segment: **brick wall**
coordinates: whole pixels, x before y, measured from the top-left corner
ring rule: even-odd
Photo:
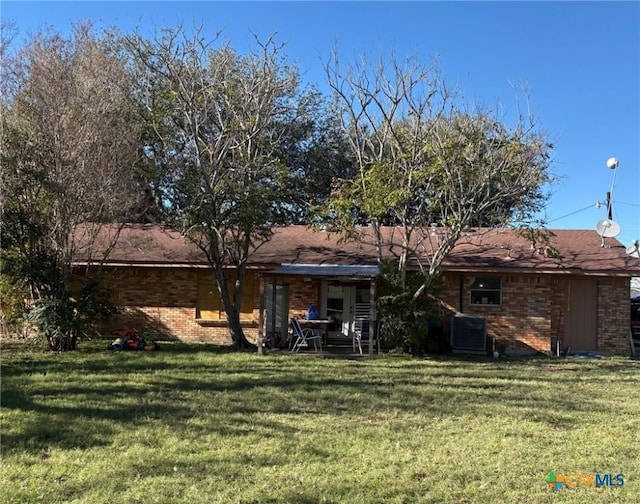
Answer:
[[[107,335],[118,329],[127,328],[150,331],[162,338],[184,341],[205,341],[220,344],[231,344],[226,321],[200,320],[196,319],[196,308],[198,301],[198,279],[203,276],[211,277],[210,270],[201,268],[131,268],[114,269],[107,272],[108,284],[113,291],[113,300],[118,307],[118,313],[100,329]],[[320,280],[314,278],[306,281],[303,277],[267,276],[264,281],[289,285],[290,316],[306,316],[308,305],[313,304],[320,307]],[[246,275],[256,275],[253,294],[254,304],[252,319],[240,321],[248,339],[255,341],[258,337],[259,305],[259,282],[256,272],[250,271]]]
[[[128,328],[151,331],[161,339],[170,339],[184,341],[204,341],[220,344],[230,344],[231,341],[225,321],[197,321],[196,316],[198,276],[203,275],[211,277],[209,269],[183,268],[122,268],[107,272],[108,284],[114,292],[113,300],[118,307],[118,313],[101,329],[108,334],[117,329]],[[255,319],[241,322],[245,333],[249,339],[257,337],[257,308]],[[257,307],[258,292],[257,282],[254,294]]]
[[[460,310],[460,281],[462,280],[462,311],[486,317],[489,349],[494,339],[499,350],[512,354],[520,353],[555,352],[555,337],[562,336],[564,329],[563,309],[567,301],[567,276],[526,274],[502,276],[502,306],[470,306],[471,275],[448,274],[442,300],[446,311],[445,330],[448,335],[451,316]],[[225,321],[198,321],[196,315],[198,278],[202,275],[210,276],[209,269],[187,268],[120,268],[109,273],[109,284],[114,290],[114,300],[119,307],[119,312],[104,329],[106,333],[125,327],[149,330],[166,338],[188,341],[205,341],[229,345],[230,339]],[[597,346],[599,352],[628,354],[630,317],[629,302],[629,279],[602,278],[598,281],[598,323]],[[320,279],[310,278],[266,275],[263,281],[289,285],[290,316],[305,316],[309,303],[320,307]],[[252,319],[241,322],[246,335],[251,340],[257,339],[259,314],[259,282],[257,278],[253,283],[254,309]]]
[[[463,280],[463,312],[486,317],[488,347],[494,338],[499,349],[509,354],[528,353],[556,353],[556,339],[564,334],[565,324],[563,311],[567,304],[569,279],[565,276],[525,274],[499,276],[502,280],[502,306],[473,306],[469,305],[470,297],[471,275],[448,274],[445,288],[442,298],[447,314],[445,326],[448,332],[451,317],[460,310],[460,280]],[[598,287],[597,350],[603,353],[629,354],[629,329],[630,323],[629,294],[630,290],[629,279],[602,278],[594,280]]]
[[[289,289],[289,317],[306,317],[308,307],[311,303],[319,310],[320,306],[321,281],[317,278],[307,277],[307,280],[303,277],[270,275],[265,275],[264,280],[265,284],[272,283],[283,285],[287,285]]]
[[[598,336],[597,343],[599,351],[629,355],[630,351],[629,333],[630,329],[630,278],[625,278],[599,279],[598,286]]]
[[[552,312],[551,293],[552,287],[548,279],[541,275],[502,276],[502,304],[498,306],[480,306],[470,305],[470,288],[473,277],[454,274],[446,276],[446,289],[442,297],[447,311],[446,330],[450,329],[450,317],[460,310],[460,280],[463,280],[462,312],[483,316],[487,321],[487,346],[491,349],[494,339],[497,350],[511,354],[543,352],[547,353],[551,350]]]

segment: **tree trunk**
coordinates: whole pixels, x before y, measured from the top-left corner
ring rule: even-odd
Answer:
[[[256,349],[255,345],[248,341],[241,327],[239,313],[237,309],[234,309],[227,312],[227,319],[229,333],[232,340],[233,347],[237,349]]]
[[[233,347],[237,349],[256,349],[256,346],[249,342],[244,334],[240,321],[241,287],[236,286],[232,296],[230,295],[228,281],[225,275],[225,270],[220,260],[216,261],[217,257],[215,253],[215,248],[209,255],[210,258],[214,257],[214,260],[209,259],[214,271],[215,284],[220,295],[226,316],[229,334],[231,338]],[[241,272],[237,274],[240,276]]]

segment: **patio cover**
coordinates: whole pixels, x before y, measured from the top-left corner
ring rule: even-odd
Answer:
[[[294,275],[301,276],[330,277],[371,279],[379,276],[379,269],[377,265],[346,265],[324,264],[282,264],[274,270],[269,271],[269,274]]]
[[[379,267],[376,265],[348,265],[326,264],[301,264],[283,263],[274,270],[266,271],[264,275],[291,275],[307,277],[333,278],[355,280],[369,280],[370,286],[371,298],[375,299],[376,284],[375,280],[379,275]],[[260,279],[260,302],[259,335],[258,351],[262,354],[262,346],[264,339],[264,326],[265,322],[264,309],[264,278],[261,274]],[[370,303],[370,319],[375,320],[376,316],[375,303]],[[373,357],[373,337],[369,342],[369,355]]]

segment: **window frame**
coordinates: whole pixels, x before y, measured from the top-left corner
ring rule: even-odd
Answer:
[[[469,305],[475,307],[502,307],[503,298],[503,283],[501,277],[490,276],[482,277],[472,277],[469,289]],[[497,296],[497,302],[492,302],[490,301]],[[483,286],[482,283],[491,284],[487,286]],[[497,289],[494,285],[496,281],[498,285]],[[482,302],[485,298],[487,302]],[[481,285],[474,286],[477,284]]]
[[[195,316],[196,320],[219,322],[227,322],[225,310],[219,293],[213,281],[213,278],[210,273],[205,274],[201,273],[198,278],[197,293]],[[243,288],[243,292],[240,309],[240,322],[254,322],[254,301],[255,287],[257,274],[247,271]],[[235,274],[232,272],[225,272],[225,276],[232,287],[230,294],[232,297],[234,292]]]

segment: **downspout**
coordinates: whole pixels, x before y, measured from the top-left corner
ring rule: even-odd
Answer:
[[[258,354],[263,355],[264,330],[264,295],[265,297],[264,279],[263,274],[259,274],[259,316],[258,339]]]
[[[376,279],[374,276],[370,281],[370,311],[369,316],[370,320],[369,327],[369,356],[372,357],[373,355],[374,343],[375,332],[377,327],[376,312],[376,304],[375,300],[376,294]],[[378,333],[378,339],[380,336]]]

